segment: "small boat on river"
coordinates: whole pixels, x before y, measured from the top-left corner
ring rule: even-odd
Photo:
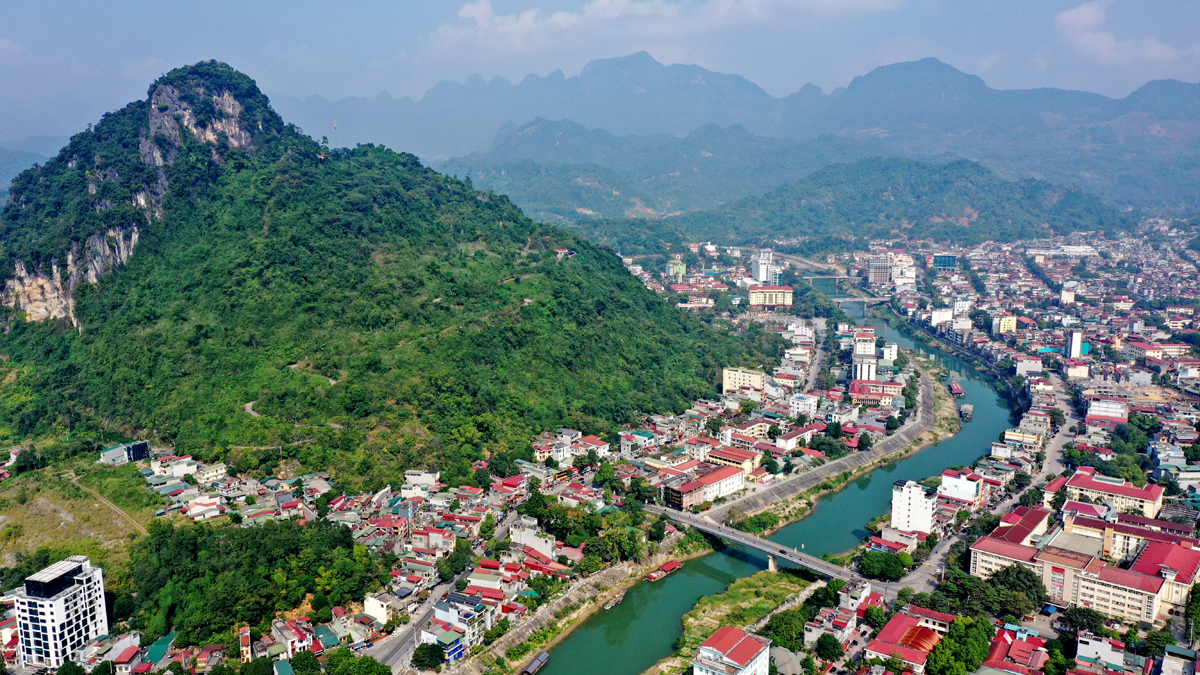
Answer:
[[[959,409],[960,416],[963,421],[971,421],[973,416],[973,404],[962,404]]]
[[[647,580],[651,582],[659,580],[680,568],[683,565],[677,561],[669,561],[663,565],[657,570],[647,575]]]
[[[965,391],[959,383],[955,381],[951,381],[948,386],[950,393],[956,398],[961,398],[965,396]]]
[[[608,601],[603,607],[605,611],[609,610],[621,603],[625,595],[625,592],[621,592]]]

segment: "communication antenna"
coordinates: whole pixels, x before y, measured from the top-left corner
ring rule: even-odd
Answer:
[[[334,147],[338,146],[337,145],[336,133],[338,124],[336,119],[333,120],[334,138]]]

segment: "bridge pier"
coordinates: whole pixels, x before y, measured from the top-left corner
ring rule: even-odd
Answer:
[[[775,573],[779,572],[779,570],[776,558],[774,555],[768,555],[768,571]]]

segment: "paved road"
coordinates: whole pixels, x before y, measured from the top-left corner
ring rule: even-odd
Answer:
[[[919,592],[933,592],[936,588],[936,582],[944,567],[949,549],[954,543],[963,539],[963,535],[956,535],[939,542],[931,553],[927,562],[915,569],[901,581],[888,583],[876,581],[872,584],[882,588],[889,599],[894,599],[900,588],[909,587]],[[1050,378],[1055,386],[1055,394],[1058,408],[1063,411],[1066,418],[1065,422],[1051,439],[1045,448],[1046,459],[1038,473],[1033,476],[1033,485],[1039,485],[1045,482],[1045,477],[1050,473],[1059,473],[1062,468],[1062,460],[1064,445],[1073,439],[1073,435],[1067,430],[1079,421],[1061,380],[1057,375],[1051,374]],[[1018,504],[1019,496],[1013,495],[989,510],[995,514],[1005,513]]]
[[[408,664],[416,647],[420,629],[425,626],[434,611],[434,606],[441,598],[443,594],[448,592],[454,588],[454,582],[446,582],[432,589],[430,595],[412,616],[408,624],[398,629],[391,635],[377,641],[375,645],[363,652],[395,670]],[[502,540],[506,537],[509,529],[519,516],[514,508],[496,528],[496,538]],[[474,572],[474,567],[470,567],[461,574],[460,578]]]
[[[825,334],[823,327],[815,331],[814,344],[816,348],[814,359],[807,370],[805,385],[803,391],[812,391],[815,387],[815,382],[822,368],[823,362],[829,355],[829,351],[823,345]]]
[[[746,547],[755,549],[774,557],[823,575],[842,579],[847,581],[859,579],[859,575],[850,570],[837,566],[810,555],[802,553],[793,548],[785,548],[774,542],[712,522],[704,518],[656,506],[647,505],[645,510],[666,515],[677,522],[688,525],[696,529]]]
[[[427,599],[412,616],[409,623],[395,630],[392,635],[380,639],[370,648],[363,650],[362,654],[371,656],[395,670],[408,664],[415,649],[420,629],[425,625],[434,612],[434,606],[441,598],[442,594],[453,589],[453,583],[446,582],[434,588]]]
[[[715,522],[723,522],[734,507],[746,512],[763,508],[774,502],[791,497],[820,484],[829,478],[879,460],[903,448],[926,431],[934,427],[934,401],[933,382],[925,375],[921,375],[918,397],[917,413],[901,430],[881,441],[870,451],[852,453],[846,456],[801,473],[779,478],[765,486],[757,486],[748,494],[712,509],[704,514]]]

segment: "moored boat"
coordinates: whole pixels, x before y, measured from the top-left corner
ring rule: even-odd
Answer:
[[[960,417],[965,421],[971,421],[973,414],[973,405],[969,404],[964,404],[959,407]]]
[[[548,652],[542,651],[536,655],[533,659],[525,668],[522,672],[522,675],[532,675],[538,672],[545,664],[548,660],[549,656]]]
[[[948,385],[949,390],[952,395],[957,398],[961,398],[965,396],[965,391],[959,383],[955,381],[951,381]]]
[[[625,592],[621,592],[609,600],[602,608],[607,611],[620,604],[625,596]]]
[[[647,580],[654,582],[664,577],[682,567],[681,563],[677,561],[669,561],[663,565],[657,570],[651,573],[647,576]]]

